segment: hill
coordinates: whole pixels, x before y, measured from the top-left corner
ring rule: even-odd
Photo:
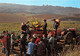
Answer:
[[[12,4],[0,3],[0,13],[27,13],[40,14],[55,14],[64,15],[71,16],[75,14],[80,14],[80,8],[78,8],[66,7],[52,6],[46,5],[48,6],[34,6],[24,5]]]
[[[47,19],[47,21],[50,21],[55,18],[61,19],[61,21],[80,21],[80,17],[77,17],[80,15],[76,16],[70,16],[58,15],[54,14],[56,15],[52,14],[53,15],[49,14],[37,14],[23,13],[0,13],[0,23],[7,23],[20,22],[26,22],[28,20],[33,18],[33,19],[37,18],[38,19],[42,19],[40,20],[45,19]]]
[[[44,6],[32,6],[26,5],[12,4],[0,3],[0,23],[16,22],[25,22],[32,17],[34,17],[42,19],[47,19],[49,21],[54,18],[59,18],[63,21],[80,21],[80,8],[65,7],[53,6],[48,6],[50,5]]]
[[[24,22],[25,20],[25,18],[21,15],[23,14],[12,13],[14,14],[8,13],[0,13],[0,23],[4,23],[13,22]]]

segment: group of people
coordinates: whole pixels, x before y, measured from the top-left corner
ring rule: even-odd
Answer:
[[[50,56],[53,52],[55,46],[54,43],[55,37],[54,39],[55,35],[57,35],[57,29],[59,25],[59,24],[56,20],[55,18],[54,20],[54,24],[53,24],[56,34],[53,35],[54,34],[48,34],[47,36],[47,23],[45,19],[44,21],[44,25],[42,26],[43,28],[43,36],[42,37],[37,35],[37,34],[34,33],[32,37],[29,29],[29,27],[30,27],[28,23],[30,22],[28,21],[25,25],[24,23],[21,27],[21,33],[19,43],[20,43],[19,48],[20,46],[20,52],[19,56],[23,56],[23,52],[24,52],[24,56],[46,56],[46,52],[48,51],[48,56]],[[14,32],[10,35],[8,32],[7,30],[7,32],[3,31],[4,37],[3,35],[2,41],[3,49],[2,50],[6,49],[5,50],[6,55],[4,56],[9,56],[10,54],[10,47],[12,50],[16,50],[14,48],[16,41],[15,32]]]
[[[20,56],[24,55],[23,54],[22,55],[23,51],[25,56],[29,55],[27,56],[46,56],[47,51],[48,51],[48,55],[50,56],[51,54],[52,52],[53,54],[54,44],[54,40],[55,40],[53,36],[54,35],[49,35],[48,39],[47,36],[46,38],[44,33],[42,37],[38,36],[36,35],[38,34],[34,34],[32,38],[29,40],[27,40],[25,36],[21,38],[23,39],[20,40],[21,45],[20,43],[20,49],[21,53],[20,51]],[[26,41],[27,41],[27,42],[26,43]],[[27,50],[26,51],[26,49],[27,49]]]
[[[12,34],[8,33],[8,31],[3,31],[3,38],[0,40],[2,44],[2,52],[5,53],[5,56],[9,56],[10,54],[10,49],[14,50],[14,48],[16,41],[15,32],[12,32]]]
[[[55,34],[54,35],[52,34],[47,35],[47,23],[45,19],[44,21],[44,25],[42,26],[43,28],[43,36],[42,37],[37,35],[37,34],[34,33],[32,37],[29,29],[29,27],[30,27],[28,23],[29,23],[29,21],[25,24],[22,25],[21,30],[21,54],[20,52],[21,56],[22,56],[22,52],[24,52],[25,56],[26,56],[26,37],[27,35],[28,48],[27,46],[28,50],[27,48],[27,54],[30,56],[36,55],[34,56],[38,55],[36,56],[45,56],[46,52],[46,48],[48,51],[48,55],[50,55],[53,50],[54,46],[54,42],[55,38],[54,40]],[[55,20],[57,19],[52,20],[54,21],[54,24],[53,25],[56,33],[57,33],[57,29],[59,25],[59,23]],[[47,36],[48,36],[48,37],[47,38]]]

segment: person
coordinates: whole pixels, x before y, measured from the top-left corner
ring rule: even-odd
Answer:
[[[53,26],[55,30],[55,38],[57,35],[57,31],[59,24],[56,20],[57,19],[53,19],[54,23]]]
[[[22,56],[23,51],[24,52],[24,56],[26,56],[26,36],[23,34],[20,39],[20,56]]]
[[[6,32],[7,35],[10,39],[11,35],[7,30]]]
[[[9,56],[10,54],[10,42],[9,38],[4,30],[3,33],[4,37],[2,39],[2,43],[4,50],[5,48],[5,54],[6,52],[5,56]]]
[[[37,45],[37,56],[45,56],[45,49],[46,51],[45,45],[42,38],[40,38],[40,41]]]
[[[11,48],[11,35],[7,30],[6,32],[8,38],[9,36],[10,46]]]
[[[5,30],[4,32],[3,30],[3,36],[7,35]]]
[[[63,29],[61,33],[61,34],[60,38],[63,39],[64,35],[66,35],[68,31],[65,29]]]
[[[47,47],[48,52],[48,56],[51,56],[51,48],[49,40],[50,40],[52,34],[53,33],[49,32],[47,38],[48,42]]]
[[[47,23],[45,19],[44,20],[43,31],[43,35],[44,33],[47,38]]]
[[[33,37],[28,44],[28,47],[27,52],[28,56],[32,56],[34,53],[35,45]]]
[[[47,50],[48,50],[49,46],[48,45],[48,41],[47,36],[46,38],[44,33],[43,36],[43,41],[45,45],[46,50],[45,51],[45,55]]]
[[[2,53],[5,53],[4,41],[3,43],[4,39],[4,36],[6,33],[4,30],[3,33],[2,39],[0,39],[1,40],[2,48]]]
[[[33,34],[33,37],[36,42],[37,36],[37,34]]]
[[[46,37],[45,38],[45,34],[43,34],[43,42],[44,42],[46,47],[47,47],[48,41]]]
[[[14,50],[15,43],[16,41],[15,32],[12,32],[11,37],[11,49]]]
[[[57,29],[59,25],[59,22],[56,21],[56,19],[53,19],[54,23],[53,25],[54,29]]]
[[[49,40],[50,47],[51,51],[51,56],[53,54],[54,48],[55,47],[54,43],[55,39],[54,38],[52,34]]]
[[[52,32],[49,31],[47,37],[48,41],[50,39]]]
[[[28,33],[29,35],[29,24],[28,26],[29,20],[27,23],[22,25],[21,28],[21,34],[24,34],[26,37]]]

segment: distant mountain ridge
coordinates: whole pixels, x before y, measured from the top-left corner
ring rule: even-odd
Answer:
[[[12,4],[0,3],[0,13],[27,13],[40,14],[57,14],[61,15],[72,16],[76,14],[80,14],[80,8],[78,8],[66,7],[52,6],[47,6],[49,5],[45,6],[34,6],[24,5]]]
[[[80,8],[65,7],[53,6],[49,5],[43,6],[31,6],[33,5],[29,6],[31,5],[26,5],[12,4],[0,3],[0,23],[6,23],[19,22],[25,22],[31,18],[40,18],[41,20],[44,19],[48,19],[46,20],[51,21],[52,18],[58,18],[62,21],[80,21]]]

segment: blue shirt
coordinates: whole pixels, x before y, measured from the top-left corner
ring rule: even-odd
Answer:
[[[54,22],[53,26],[54,28],[54,29],[59,26],[59,23],[58,22]],[[57,25],[56,26],[56,24],[57,24]]]
[[[28,46],[27,54],[33,54],[34,53],[35,43],[30,42],[29,41]]]

